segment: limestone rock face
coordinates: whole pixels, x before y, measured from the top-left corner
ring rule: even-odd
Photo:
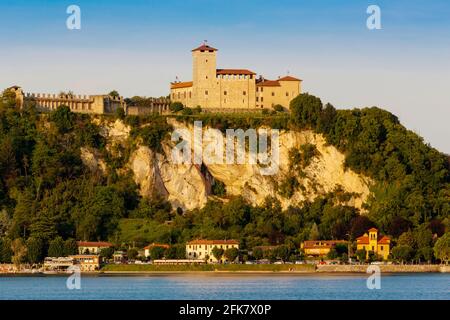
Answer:
[[[81,159],[84,165],[88,167],[92,172],[99,172],[103,174],[107,173],[107,168],[106,164],[100,157],[97,151],[95,150],[91,150],[90,148],[82,147],[80,151],[81,151]]]
[[[179,207],[186,210],[204,207],[211,192],[211,178],[224,182],[228,196],[234,196],[241,195],[251,203],[255,205],[261,205],[268,196],[277,198],[285,209],[290,205],[301,205],[301,201],[310,200],[337,189],[354,194],[345,204],[361,209],[370,193],[369,187],[373,181],[344,167],[345,156],[334,147],[326,144],[324,137],[311,131],[280,131],[279,140],[279,171],[273,175],[262,175],[259,164],[225,164],[215,163],[191,164],[176,164],[172,158],[172,151],[175,143],[167,139],[162,144],[162,151],[158,153],[145,146],[138,145],[130,156],[127,168],[133,172],[134,178],[139,187],[141,195],[145,197],[162,196],[168,200],[174,208]],[[299,149],[303,144],[314,144],[318,154],[312,158],[308,166],[303,168],[301,174],[296,173],[290,168],[289,157],[289,151],[293,148]],[[131,129],[119,120],[104,127],[104,136],[108,139],[121,144],[126,143]],[[300,186],[288,197],[280,195],[277,186],[283,181],[294,175]],[[205,139],[199,143],[190,135],[182,139],[191,144],[193,152],[194,145],[201,146],[205,150],[209,141]],[[169,119],[170,124],[176,129],[183,129],[193,133],[193,126]],[[99,167],[86,151],[84,157],[89,167]],[[219,130],[209,130],[218,135],[223,135]],[[209,128],[203,127],[203,133]]]

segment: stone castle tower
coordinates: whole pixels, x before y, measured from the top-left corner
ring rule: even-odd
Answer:
[[[192,50],[193,68],[193,92],[192,90],[193,97],[198,104],[202,106],[207,107],[211,105],[211,101],[215,101],[217,98],[217,86],[215,85],[216,79],[216,55],[217,49],[211,47],[205,44]]]
[[[204,42],[202,45],[192,50],[192,81],[182,82],[178,81],[171,83],[170,92],[170,98],[172,102],[180,102],[186,107],[194,108],[199,106],[203,109],[209,109],[210,111],[243,110],[251,110],[267,108],[272,108],[278,105],[288,109],[290,101],[298,95],[301,91],[300,84],[302,80],[290,76],[280,77],[276,80],[256,79],[256,73],[247,69],[217,69],[217,50]]]

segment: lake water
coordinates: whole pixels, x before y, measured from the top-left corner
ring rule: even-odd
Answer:
[[[63,276],[0,276],[0,300],[9,299],[63,299],[67,300],[90,299],[117,299],[121,300],[134,299],[192,299],[196,300],[219,299],[257,299],[287,299],[291,300],[314,299],[439,299],[450,300],[450,274],[397,274],[381,275],[381,289],[369,290],[366,285],[368,275],[246,275],[212,274],[178,274],[176,275],[90,276],[82,275],[81,280],[81,289],[68,290],[66,285],[67,277]]]

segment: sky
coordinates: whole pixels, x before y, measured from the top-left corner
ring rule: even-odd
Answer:
[[[19,84],[25,92],[50,93],[71,90],[77,94],[103,94],[115,89],[123,96],[160,96],[169,94],[169,83],[177,77],[184,82],[191,79],[192,67],[191,50],[207,40],[210,45],[218,49],[217,68],[238,68],[249,69],[270,79],[289,74],[303,79],[303,91],[320,97],[324,103],[330,102],[337,108],[348,108],[378,106],[395,114],[406,127],[422,136],[426,143],[450,155],[450,0],[371,0],[277,0],[183,0],[148,1],[82,0],[59,1],[55,0],[0,0],[0,89]],[[81,30],[70,30],[66,27],[67,9],[71,5],[78,5],[81,10]],[[381,11],[381,30],[369,30],[365,22],[370,15],[366,12],[368,5],[378,5]]]

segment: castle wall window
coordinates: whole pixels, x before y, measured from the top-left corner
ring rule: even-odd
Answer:
[[[273,92],[270,94],[273,96],[275,96],[275,93]]]
[[[224,91],[224,95],[227,95],[227,91]]]
[[[243,95],[245,96],[246,95],[246,91],[243,91]]]
[[[256,97],[256,101],[259,102],[259,97]]]
[[[263,92],[263,87],[259,88],[262,89],[259,91]]]
[[[289,93],[287,91],[286,94],[287,98],[289,95]]]
[[[189,98],[191,98],[191,92],[189,92]]]
[[[208,95],[208,90],[205,90],[205,95]]]
[[[261,102],[263,102],[263,97],[261,97]]]

